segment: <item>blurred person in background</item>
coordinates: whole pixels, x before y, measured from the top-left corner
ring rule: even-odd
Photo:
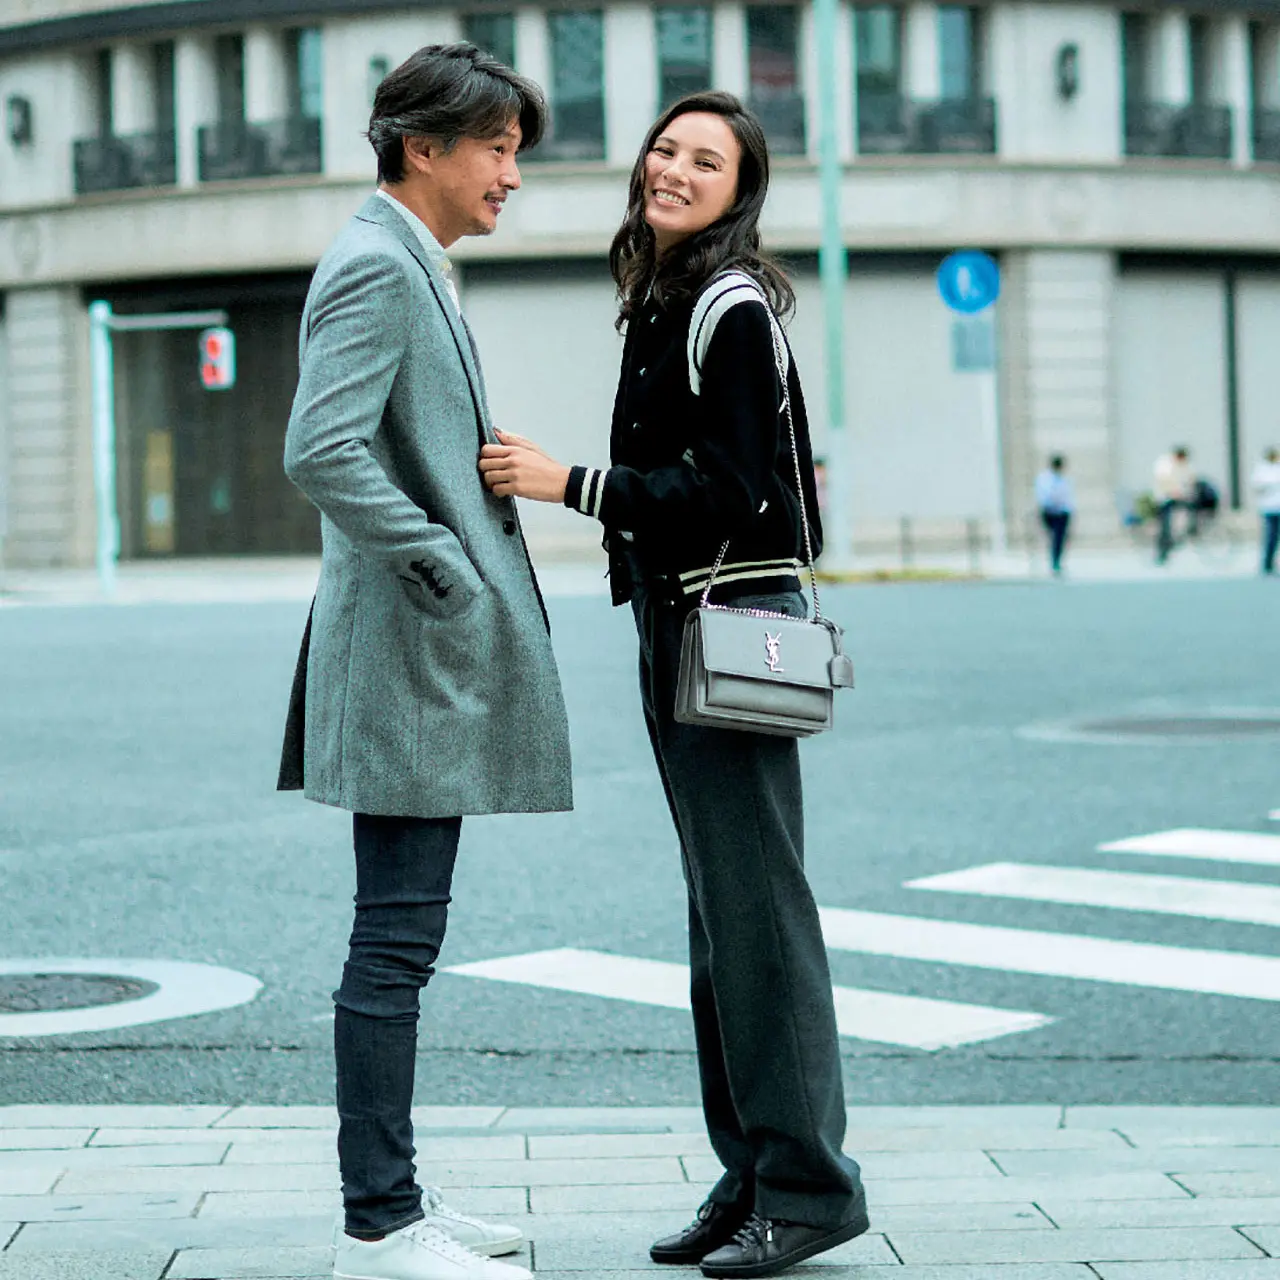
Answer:
[[[1252,481],[1262,519],[1262,559],[1261,570],[1264,575],[1274,575],[1277,553],[1280,548],[1280,450],[1270,448],[1265,451],[1263,459],[1255,468]]]
[[[1049,536],[1049,560],[1052,573],[1059,576],[1062,571],[1062,558],[1075,505],[1074,489],[1071,480],[1065,475],[1066,461],[1062,455],[1053,455],[1047,466],[1035,479],[1035,497],[1041,520]]]
[[[1188,513],[1188,536],[1194,536],[1197,531],[1196,477],[1189,460],[1189,450],[1184,446],[1179,446],[1157,460],[1154,470],[1154,494],[1159,516],[1159,527],[1156,551],[1156,564],[1162,564],[1166,562],[1174,544],[1173,527],[1174,513],[1180,509]]]

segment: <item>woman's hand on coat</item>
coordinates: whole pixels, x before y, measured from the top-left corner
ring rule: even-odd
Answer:
[[[571,469],[550,458],[531,442],[517,435],[499,432],[500,444],[485,444],[481,451],[479,466],[485,485],[498,497],[516,496],[544,502],[563,503]]]

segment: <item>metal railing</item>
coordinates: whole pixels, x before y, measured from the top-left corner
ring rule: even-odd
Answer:
[[[602,99],[592,98],[574,102],[553,104],[551,111],[551,127],[549,132],[527,156],[522,154],[521,161],[546,162],[586,162],[605,160],[605,107]]]
[[[302,116],[266,122],[226,121],[200,128],[197,132],[198,170],[201,182],[272,176],[282,176],[320,173],[322,167],[321,122],[316,118]]]
[[[1272,109],[1256,108],[1253,113],[1252,132],[1253,158],[1258,161],[1280,163],[1280,110]]]
[[[806,133],[804,99],[802,94],[796,91],[779,90],[766,93],[758,90],[750,95],[750,107],[760,120],[772,153],[778,155],[804,155],[806,148]]]
[[[176,141],[174,131],[115,136],[109,135],[75,140],[73,148],[74,189],[80,194],[135,188],[170,185],[176,182]]]
[[[866,154],[963,154],[994,155],[997,149],[997,105],[993,98],[976,97],[927,101],[914,100],[899,94],[864,94],[859,96],[856,109],[859,152]]]
[[[1231,108],[1222,105],[1139,102],[1127,104],[1124,111],[1125,153],[1130,156],[1215,159],[1228,160],[1232,157],[1233,137]]]

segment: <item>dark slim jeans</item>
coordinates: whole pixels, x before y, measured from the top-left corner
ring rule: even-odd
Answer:
[[[1159,509],[1159,526],[1157,539],[1156,558],[1158,564],[1165,563],[1174,546],[1173,523],[1175,512],[1182,509],[1188,513],[1187,524],[1187,537],[1195,537],[1198,532],[1198,511],[1194,504],[1179,499],[1163,502]]]
[[[423,1217],[421,1188],[416,1184],[411,1116],[420,992],[430,978],[444,938],[461,818],[419,819],[355,814],[353,824],[356,867],[355,921],[340,989],[335,992],[335,1049],[339,1127],[338,1143],[347,1233],[359,1239],[376,1239]]]
[[[690,607],[662,604],[641,593],[633,602],[640,642],[640,677],[644,712],[657,764],[681,844],[689,913],[692,1006],[704,1111],[710,1140],[726,1171],[710,1195],[718,1203],[743,1205],[772,1218],[833,1229],[865,1212],[859,1166],[841,1152],[846,1116],[830,974],[816,907],[803,867],[803,808],[797,743],[793,739],[676,723],[673,715],[684,617]],[[796,614],[804,611],[801,595],[753,598],[752,603]]]
[[[1262,572],[1266,574],[1271,574],[1275,572],[1277,553],[1280,549],[1280,512],[1268,513],[1262,515],[1263,527]]]
[[[1067,539],[1071,517],[1069,512],[1046,511],[1041,512],[1043,522],[1049,537],[1049,549],[1050,567],[1054,573],[1060,572],[1063,553]]]

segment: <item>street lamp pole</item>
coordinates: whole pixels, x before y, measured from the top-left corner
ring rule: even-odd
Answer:
[[[819,261],[824,313],[828,437],[827,458],[827,559],[838,568],[850,555],[852,536],[850,462],[845,417],[844,374],[844,309],[847,275],[847,259],[841,216],[841,191],[842,173],[839,149],[836,104],[836,59],[838,0],[814,0],[815,37],[817,44],[818,99],[820,106],[819,135],[819,168],[822,215],[822,232]]]

